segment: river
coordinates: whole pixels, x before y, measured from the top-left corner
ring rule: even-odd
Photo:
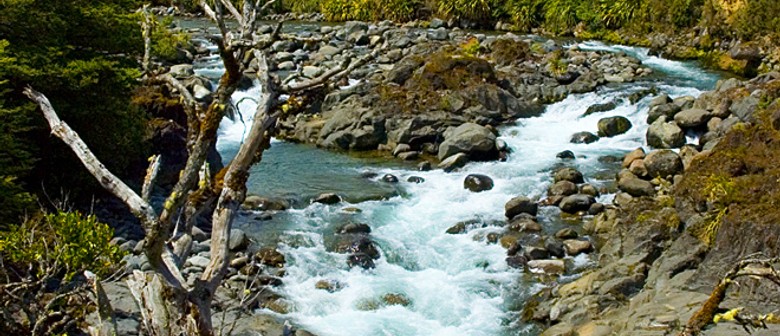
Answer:
[[[458,235],[444,233],[448,228],[461,221],[475,219],[486,223],[503,220],[505,202],[518,195],[543,198],[552,180],[550,171],[565,164],[579,169],[590,184],[612,190],[617,163],[604,163],[598,158],[609,155],[618,157],[638,147],[647,147],[645,138],[648,97],[632,105],[626,97],[631,93],[654,86],[673,97],[698,94],[713,87],[721,75],[705,70],[694,62],[676,62],[648,56],[647,49],[603,44],[598,42],[576,43],[582,49],[621,51],[638,58],[655,71],[652,76],[631,83],[607,85],[592,93],[571,95],[563,101],[548,106],[542,115],[500,127],[500,136],[513,151],[506,162],[472,163],[454,174],[440,171],[419,172],[410,164],[383,158],[362,158],[324,151],[310,146],[274,141],[263,157],[263,161],[252,169],[248,187],[250,194],[289,199],[295,208],[275,215],[272,220],[260,221],[249,215],[238,219],[236,226],[246,231],[261,246],[276,246],[287,258],[285,285],[278,290],[289,301],[290,313],[280,316],[318,335],[398,335],[534,335],[540,332],[535,327],[518,322],[524,299],[545,285],[534,276],[507,266],[505,249],[496,244],[488,244],[485,238],[488,233],[501,231],[501,227],[489,226]],[[368,223],[382,255],[372,270],[346,267],[346,255],[330,252],[334,228],[347,222]],[[628,117],[634,126],[628,133],[586,145],[569,143],[570,135],[581,130],[596,133],[599,118],[618,115]],[[234,154],[252,120],[236,123],[226,120],[221,124],[218,148],[226,161]],[[481,173],[493,178],[496,186],[490,191],[473,193],[463,188],[463,179],[469,173]],[[561,220],[557,207],[541,208],[539,221],[548,233],[554,233],[556,229],[577,224]],[[336,205],[308,204],[307,200],[321,192],[334,192],[345,197],[345,202]],[[580,117],[590,105],[612,101],[619,103],[615,110]],[[388,294],[401,295],[409,300],[409,305],[381,305],[380,298]],[[197,72],[214,77],[221,71],[215,59],[202,64]],[[574,271],[588,267],[593,262],[585,254],[567,261]],[[320,279],[340,283],[344,288],[333,293],[314,287]],[[239,104],[243,115],[248,116],[254,112],[254,102],[245,99]],[[578,158],[565,162],[555,157],[562,150],[572,150]],[[400,184],[388,184],[378,180],[384,173],[399,176]],[[234,101],[257,94],[257,87],[234,94]],[[422,176],[426,182],[419,184],[405,182],[408,176]],[[605,193],[598,201],[610,202],[613,195]],[[375,172],[379,177],[366,178],[364,172]],[[360,212],[343,210],[347,207],[359,208]]]

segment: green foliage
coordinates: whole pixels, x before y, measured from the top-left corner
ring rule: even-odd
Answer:
[[[289,11],[297,13],[306,13],[317,12],[320,10],[322,1],[318,0],[295,0],[291,1],[283,1],[283,9]]]
[[[577,11],[581,1],[575,0],[550,0],[545,3],[544,8],[544,23],[545,27],[556,33],[561,33],[574,27],[578,23]]]
[[[448,17],[455,17],[479,23],[489,22],[491,19],[494,11],[499,7],[495,1],[487,0],[438,0],[438,10],[439,14]]]
[[[642,6],[642,0],[598,0],[598,6],[599,18],[604,25],[609,28],[617,28],[625,25],[634,19],[635,14],[639,12]]]
[[[139,4],[136,0],[5,0],[0,3],[0,75],[4,82],[0,83],[0,163],[6,167],[0,168],[0,176],[16,176],[18,185],[35,188],[45,187],[51,190],[68,190],[74,198],[92,196],[97,186],[68,148],[50,134],[48,127],[34,104],[21,94],[22,89],[29,85],[46,94],[62,119],[75,129],[98,157],[113,171],[124,177],[132,175],[131,165],[135,158],[146,157],[142,140],[145,132],[145,115],[141,110],[131,106],[129,100],[139,74],[135,57],[140,54],[143,44],[137,17],[133,12]],[[4,160],[9,160],[22,169],[9,172]]]
[[[543,9],[544,1],[540,0],[511,0],[504,3],[504,10],[506,14],[511,20],[517,28],[523,31],[528,31],[532,28],[537,27],[543,22],[544,17],[542,9]]]
[[[28,220],[17,226],[13,226],[6,232],[0,233],[0,254],[6,261],[16,265],[25,265],[41,275],[53,268],[61,268],[66,282],[74,276],[88,270],[100,276],[110,275],[116,264],[120,261],[124,253],[116,246],[109,243],[113,236],[113,230],[105,224],[98,222],[94,215],[85,217],[76,212],[59,212],[55,214],[48,214],[40,218]]]
[[[780,6],[780,1],[774,0],[750,0],[745,6],[735,13],[733,20],[732,26],[736,33],[742,38],[755,38],[762,34],[769,32],[780,35]]]
[[[399,21],[409,21],[417,18],[418,12],[423,6],[422,0],[324,0],[320,5],[323,14],[328,21],[347,21],[351,20],[368,21],[390,20]]]
[[[463,52],[465,54],[472,57],[476,57],[479,53],[481,51],[481,47],[478,39],[473,37],[461,45],[461,49]]]
[[[166,28],[173,23],[173,17],[165,17],[160,20],[153,16],[151,16],[153,21],[151,26],[153,27],[151,36],[152,44],[152,55],[167,61],[175,62],[179,57],[179,50],[186,47],[189,38],[187,34],[180,32],[173,32]]]

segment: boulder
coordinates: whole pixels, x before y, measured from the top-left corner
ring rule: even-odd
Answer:
[[[311,201],[314,203],[331,204],[335,204],[341,202],[341,197],[336,194],[332,193],[323,193],[318,196],[314,199]]]
[[[564,260],[547,260],[534,260],[528,261],[527,266],[533,273],[558,274],[563,274],[566,270]]]
[[[483,126],[472,123],[465,123],[450,131],[445,132],[445,140],[440,144],[438,154],[438,159],[443,160],[458,153],[465,153],[473,160],[492,160],[498,158],[498,152],[495,145],[496,137],[490,130]]]
[[[577,185],[573,182],[564,180],[565,181],[560,181],[555,183],[548,188],[548,196],[567,196],[572,195],[577,193],[578,191]]]
[[[533,201],[529,198],[524,196],[520,196],[512,199],[505,204],[505,216],[510,219],[511,219],[520,214],[526,213],[531,215],[536,216],[538,209],[538,205]]]
[[[576,213],[582,211],[588,211],[589,207],[596,201],[592,196],[583,194],[576,194],[570,196],[564,197],[561,201],[559,205],[562,211],[569,213]]]
[[[524,256],[520,255],[514,255],[506,257],[506,262],[509,267],[521,269],[525,268],[526,264],[528,263],[528,259]]]
[[[646,167],[644,163],[644,159],[637,159],[639,160],[634,160],[628,168],[629,171],[635,175],[643,178],[647,176],[648,176],[647,168]]]
[[[438,167],[442,169],[446,172],[450,172],[462,167],[466,165],[469,161],[468,155],[464,153],[458,153],[452,156],[451,156],[439,163]]]
[[[239,229],[231,229],[230,232],[230,236],[228,244],[230,251],[236,251],[245,249],[249,244],[249,240],[244,231]]]
[[[545,243],[545,248],[552,257],[559,258],[565,258],[565,248],[562,242],[554,239],[548,239]]]
[[[449,35],[447,29],[443,27],[439,27],[439,28],[428,30],[427,35],[428,39],[436,41],[443,41],[448,39]]]
[[[647,144],[656,148],[678,148],[684,145],[686,142],[685,136],[683,131],[680,127],[673,123],[667,123],[664,118],[660,118],[649,126],[646,135]]]
[[[407,182],[419,184],[425,182],[425,179],[421,177],[417,176],[410,176],[407,180]]]
[[[179,64],[171,66],[169,71],[170,75],[177,79],[181,79],[189,77],[194,75],[194,70],[193,65],[189,64]]]
[[[281,200],[276,200],[258,196],[254,195],[251,195],[246,197],[242,205],[244,209],[256,210],[265,211],[283,211],[288,209],[290,205],[286,202]]]
[[[493,180],[489,177],[485,175],[479,174],[469,174],[464,180],[464,188],[469,190],[473,192],[479,192],[488,190],[492,189],[494,185]]]
[[[562,168],[555,171],[553,175],[554,182],[567,181],[577,184],[584,183],[584,179],[582,173],[577,170],[573,168],[568,167],[566,168]]]
[[[550,254],[546,249],[537,247],[525,247],[523,252],[523,256],[524,256],[529,260],[535,260],[548,259],[550,258]]]
[[[567,150],[557,153],[556,156],[556,157],[562,159],[575,159],[575,155],[572,151],[568,150]]]
[[[631,164],[634,161],[638,159],[644,159],[645,155],[646,155],[644,149],[642,148],[638,148],[632,151],[627,154],[626,154],[623,160],[622,165],[623,168],[628,168]]]
[[[578,144],[589,144],[595,142],[599,140],[598,136],[592,133],[583,131],[584,132],[579,132],[572,135],[570,141],[571,143]]]
[[[622,116],[611,117],[603,118],[598,121],[598,135],[602,137],[612,137],[621,134],[626,133],[632,126],[631,122],[626,118]]]
[[[413,161],[418,159],[420,155],[420,152],[414,151],[409,151],[407,152],[403,152],[398,154],[397,157],[402,160],[407,161]]]
[[[600,193],[598,189],[594,186],[590,184],[583,184],[579,186],[579,193],[589,195],[594,197],[599,197]]]
[[[655,189],[653,185],[648,181],[643,180],[639,178],[628,170],[623,170],[618,175],[618,188],[632,196],[636,197],[647,196],[651,196],[655,195]]]
[[[683,171],[683,164],[679,155],[673,151],[669,150],[659,150],[649,153],[644,160],[645,167],[647,168],[649,176],[654,178],[657,177],[666,178],[677,174]]]
[[[711,116],[707,110],[699,109],[690,109],[684,110],[674,115],[674,120],[679,127],[686,128],[697,128],[705,126],[709,120]]]
[[[647,122],[648,124],[652,124],[654,122],[659,118],[663,116],[669,119],[674,117],[674,115],[681,111],[681,107],[679,105],[672,103],[651,107],[648,113]]]
[[[563,242],[566,251],[568,255],[573,256],[583,253],[587,253],[593,251],[593,245],[589,241],[583,240],[572,239],[568,239]]]

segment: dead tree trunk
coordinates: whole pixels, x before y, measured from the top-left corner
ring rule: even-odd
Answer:
[[[266,50],[275,40],[297,38],[281,34],[281,22],[269,37],[254,35],[258,15],[277,0],[268,1],[261,8],[259,0],[245,0],[241,12],[228,0],[201,0],[200,5],[221,31],[221,37],[215,40],[226,71],[220,79],[213,102],[205,108],[198,103],[184,85],[170,75],[154,76],[150,68],[149,47],[151,33],[148,19],[144,21],[145,53],[142,64],[148,80],[166,83],[179,92],[187,118],[188,127],[187,146],[189,157],[179,180],[166,200],[161,213],[157,214],[148,202],[159,166],[160,157],[152,159],[141,193],[137,193],[106,169],[74,131],[58,117],[52,105],[44,95],[28,87],[24,93],[40,107],[54,135],[63,140],[81,160],[85,167],[105,189],[126,203],[135,216],[140,219],[146,233],[144,251],[154,271],[145,273],[136,271],[127,281],[143,315],[143,324],[150,335],[190,335],[213,336],[211,305],[216,289],[221,283],[229,262],[228,241],[233,220],[246,195],[246,184],[249,168],[261,160],[263,151],[270,147],[270,140],[277,128],[277,120],[288,111],[278,108],[279,94],[295,94],[340,80],[378,55],[378,49],[360,59],[347,61],[316,78],[299,83],[283,84],[269,73],[270,65]],[[254,118],[255,122],[233,161],[224,169],[224,178],[212,177],[203,172],[207,154],[217,137],[217,129],[231,103],[231,97],[252,58],[256,58],[260,67],[257,74],[262,90]],[[214,201],[216,205],[212,218],[211,259],[201,277],[191,286],[186,283],[180,269],[190,250],[192,222],[197,214]],[[239,24],[238,32],[229,32],[224,19],[224,10],[235,17]],[[183,225],[173,230],[173,225],[181,216],[185,216]]]

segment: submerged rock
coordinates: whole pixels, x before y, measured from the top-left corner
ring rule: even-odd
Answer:
[[[332,193],[323,193],[318,196],[314,199],[311,201],[314,203],[331,204],[335,204],[341,202],[341,197],[336,194]]]
[[[579,132],[572,135],[570,142],[576,144],[589,144],[595,142],[599,140],[598,136],[592,133],[583,131],[584,132]]]
[[[480,192],[490,190],[492,189],[494,185],[493,180],[489,177],[485,175],[479,174],[469,174],[464,180],[464,188],[469,190],[473,192]]]

